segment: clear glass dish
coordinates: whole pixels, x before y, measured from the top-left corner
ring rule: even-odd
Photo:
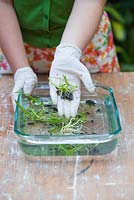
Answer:
[[[88,125],[88,131],[76,134],[72,134],[52,135],[47,131],[43,123],[35,123],[34,125],[25,120],[25,115],[17,105],[14,120],[14,131],[18,137],[18,142],[21,149],[25,154],[37,156],[63,156],[86,155],[103,155],[111,153],[115,148],[117,144],[121,129],[118,111],[112,89],[106,86],[100,84],[96,84],[96,91],[91,95],[83,86],[82,88],[81,101],[81,105],[88,104],[85,112],[89,113],[88,114],[88,121],[86,122]],[[38,97],[44,104],[44,106],[50,104],[49,87],[47,82],[39,82],[34,89],[32,95]],[[17,102],[25,108],[28,106],[28,102],[25,99],[24,95],[20,94],[19,95]]]

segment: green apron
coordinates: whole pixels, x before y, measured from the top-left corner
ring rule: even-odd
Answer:
[[[71,12],[74,2],[74,0],[14,0],[13,3],[20,26],[21,29],[24,42],[40,48],[45,48],[56,47],[59,43],[65,27],[69,16]]]

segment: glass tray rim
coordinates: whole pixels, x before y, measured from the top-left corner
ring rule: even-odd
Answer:
[[[31,143],[40,144],[65,144],[63,143],[67,144],[71,142],[72,143],[94,143],[98,142],[100,143],[110,141],[119,136],[119,134],[121,130],[121,126],[120,122],[118,109],[116,103],[114,96],[113,89],[100,83],[95,83],[95,86],[98,87],[103,88],[101,89],[107,90],[112,98],[115,112],[116,112],[116,121],[117,119],[118,128],[113,132],[105,133],[100,135],[98,134],[94,134],[86,135],[88,134],[82,135],[79,134],[75,135],[33,135],[26,133],[21,132],[17,129],[18,117],[18,106],[16,106],[16,109],[14,117],[14,131],[19,138],[24,141],[33,144]],[[44,81],[46,82],[38,82],[38,83],[35,87],[35,88],[48,89],[49,89],[49,87],[48,82]],[[19,103],[20,97],[20,93],[17,100]]]

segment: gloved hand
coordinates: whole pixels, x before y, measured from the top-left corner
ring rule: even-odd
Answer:
[[[89,92],[94,92],[95,88],[88,70],[80,61],[81,54],[81,50],[73,45],[64,43],[61,43],[56,49],[55,55],[52,64],[49,77],[50,95],[53,103],[58,105],[57,106],[59,115],[61,116],[65,115],[65,117],[69,118],[70,116],[74,117],[76,116],[80,101],[80,80],[82,81]],[[63,79],[63,76],[65,76],[70,84],[77,86],[77,87],[73,92],[73,100],[64,99],[58,94],[56,86],[60,84]]]
[[[33,71],[28,65],[27,67],[19,68],[15,73],[14,78],[14,82],[15,84],[11,94],[11,97],[13,105],[14,110],[16,109],[16,105],[15,101],[16,101],[18,97],[18,93],[16,92],[19,92],[22,88],[25,94],[29,94],[31,93],[34,86],[37,82],[37,77],[35,73]]]

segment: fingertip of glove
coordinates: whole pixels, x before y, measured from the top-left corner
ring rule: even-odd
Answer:
[[[57,94],[50,92],[50,96],[53,104],[56,105],[57,105]]]
[[[71,102],[71,117],[75,117],[77,114],[78,109],[80,101],[80,99],[78,98],[74,100]]]
[[[16,102],[18,98],[18,94],[17,93],[15,94],[16,93],[11,93],[10,96],[11,99],[14,112],[15,112],[16,108]]]
[[[53,104],[57,105],[58,97],[56,88],[50,84],[50,96]]]
[[[90,74],[88,70],[86,69],[88,68],[83,69],[86,70],[82,73],[81,74],[79,77],[83,83],[84,83],[85,87],[89,88],[94,86],[91,75]]]
[[[66,118],[69,118],[71,115],[71,102],[67,100],[64,100],[64,114]]]
[[[76,111],[72,113],[71,112],[71,117],[76,117],[77,113],[77,111]]]
[[[94,86],[87,88],[90,93],[94,93],[96,88],[97,87]]]
[[[64,115],[63,108],[62,107],[58,107],[58,115],[62,117]]]
[[[94,85],[90,76],[84,76],[84,78],[82,80],[85,86],[89,92],[93,93],[94,92],[96,87]]]
[[[30,94],[31,93],[33,88],[29,87],[24,87],[23,90],[24,90],[24,94]]]
[[[64,100],[60,98],[62,97],[58,96],[57,101],[57,107],[59,116],[63,116],[64,114]]]

